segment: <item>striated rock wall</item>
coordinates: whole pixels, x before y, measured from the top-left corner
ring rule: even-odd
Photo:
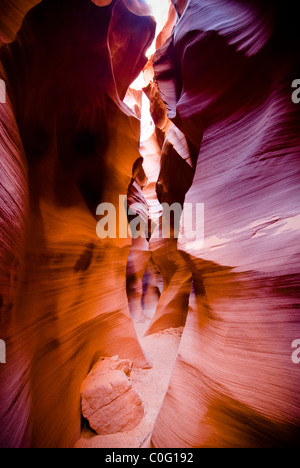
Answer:
[[[24,260],[24,251],[26,224],[28,213],[28,178],[26,158],[9,98],[6,95],[6,104],[0,104],[0,140],[1,158],[0,165],[1,169],[0,190],[1,213],[0,232],[1,243],[0,248],[0,334],[5,343],[6,351],[6,364],[0,364],[0,410],[1,430],[0,445],[18,446],[22,447],[27,445],[29,441],[29,436],[27,424],[30,409],[28,364],[29,358],[26,346],[30,338],[28,335],[21,341],[16,331],[20,330],[19,293]],[[6,76],[1,66],[0,76],[6,83]],[[12,415],[11,409],[14,405],[15,419]]]
[[[2,47],[1,54],[9,100],[1,109],[1,136],[2,140],[1,161],[5,177],[1,179],[1,238],[6,239],[1,245],[1,288],[5,289],[1,297],[1,337],[7,341],[7,366],[1,366],[1,446],[70,447],[80,437],[80,386],[94,362],[101,356],[118,356],[129,358],[138,366],[146,365],[147,361],[139,345],[129,312],[126,291],[126,266],[130,243],[129,239],[99,239],[96,234],[96,206],[103,201],[116,205],[117,217],[126,215],[124,206],[119,206],[119,195],[126,195],[134,161],[138,159],[139,121],[120,100],[128,86],[137,76],[147,60],[144,54],[154,36],[155,22],[135,9],[134,2],[113,1],[103,8],[85,0],[45,0],[28,13],[14,43]],[[135,47],[129,44],[136,37]]]
[[[18,32],[20,28],[25,15],[32,8],[40,2],[40,0],[2,0],[1,3],[0,30],[0,43],[5,43],[13,41],[17,32]]]
[[[299,35],[293,11],[281,1],[197,0],[174,0],[167,23],[157,38],[158,50],[154,57],[155,81],[145,90],[150,100],[150,108],[156,128],[140,143],[141,92],[131,92],[135,114],[122,102],[128,88],[146,64],[145,54],[155,35],[155,25],[145,4],[136,0],[52,0],[35,1],[3,0],[0,7],[1,77],[7,85],[6,103],[0,104],[0,202],[0,341],[6,345],[7,364],[0,364],[0,447],[71,447],[81,436],[81,386],[99,359],[117,355],[137,367],[149,366],[132,324],[127,297],[133,312],[153,311],[153,304],[159,303],[146,334],[185,325],[170,385],[152,434],[152,447],[296,447],[300,439],[299,366],[292,361],[292,342],[300,337],[299,308],[299,201],[300,107],[292,102],[292,81],[300,77],[298,44]],[[159,216],[159,201],[183,205],[180,240],[152,237],[149,248],[146,240],[132,248],[130,238],[100,239],[96,235],[97,207],[102,201],[116,206],[117,231],[127,214],[118,196],[127,194],[135,162],[140,158],[139,142],[150,179],[143,196]],[[102,412],[107,380],[99,378],[100,395],[87,394],[100,410],[96,430],[111,433],[124,429],[117,405]],[[108,380],[124,392],[138,412],[135,417],[128,411],[128,427],[134,427],[144,413],[138,398],[131,393],[126,375],[114,369]],[[204,203],[205,241],[196,238],[190,216],[184,216],[197,203]],[[152,283],[160,278],[152,261],[158,266],[164,281],[163,289]],[[152,74],[150,59],[146,73]],[[158,157],[162,165],[157,177]]]
[[[180,213],[178,217],[173,211],[173,207],[182,208],[185,196],[192,183],[195,171],[195,150],[189,143],[182,132],[168,119],[166,107],[159,94],[156,82],[152,80],[144,90],[149,99],[151,116],[156,127],[155,137],[161,146],[160,161],[160,167],[156,183],[156,192],[157,198],[162,208],[162,212],[150,238],[149,247],[153,261],[161,273],[163,281],[163,289],[154,315],[150,323],[146,334],[152,334],[168,328],[175,328],[184,326],[188,310],[188,306],[191,289],[191,280],[192,276],[190,267],[185,261],[177,248],[177,239],[179,228]],[[174,12],[171,9],[170,15],[171,19]]]
[[[192,225],[182,222],[183,235],[178,246],[192,270],[194,297],[190,302],[190,308],[170,386],[154,429],[151,443],[155,447],[283,447],[299,445],[300,431],[299,368],[291,360],[293,340],[300,336],[299,303],[299,191],[300,110],[291,101],[291,83],[299,74],[299,53],[295,48],[298,28],[292,20],[293,12],[279,2],[198,1],[190,0],[170,39],[154,56],[154,66],[161,95],[166,104],[169,116],[195,145],[201,145],[194,181],[185,198],[185,203],[205,203],[205,245],[192,238]]]

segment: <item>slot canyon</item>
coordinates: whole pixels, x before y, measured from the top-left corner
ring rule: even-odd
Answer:
[[[295,98],[300,81],[299,20],[289,1],[275,0],[0,0],[0,346],[0,448],[295,448],[300,446],[300,327],[300,105]]]

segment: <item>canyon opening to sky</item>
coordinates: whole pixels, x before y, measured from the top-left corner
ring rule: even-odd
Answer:
[[[294,11],[284,0],[1,0],[0,5],[0,427],[0,448],[100,448],[104,449],[293,448],[300,446],[300,289],[299,252],[300,216],[300,83],[299,30]]]

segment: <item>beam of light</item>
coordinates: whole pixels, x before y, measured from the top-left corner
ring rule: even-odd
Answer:
[[[150,8],[153,16],[157,24],[155,40],[150,48],[147,53],[147,56],[150,57],[155,51],[155,46],[156,38],[163,28],[167,21],[168,17],[169,10],[171,5],[171,0],[144,0]]]
[[[157,24],[155,38],[152,44],[146,53],[146,55],[149,59],[155,53],[156,47],[156,41],[157,37],[162,30],[166,23],[168,18],[169,11],[171,4],[171,0],[144,0],[146,4],[150,7],[152,14]],[[132,88],[137,89],[141,89],[148,85],[149,81],[145,79],[143,71],[139,76],[131,85]]]
[[[157,22],[158,28],[162,28],[164,24],[166,21],[168,13],[170,6],[170,0],[145,0],[145,3],[150,7],[152,14]]]

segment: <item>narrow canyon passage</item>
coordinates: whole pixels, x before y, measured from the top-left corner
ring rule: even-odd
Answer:
[[[179,346],[187,313],[191,288],[191,270],[177,249],[177,241],[172,234],[170,239],[155,238],[149,234],[147,239],[133,239],[128,258],[126,271],[127,283],[126,289],[130,312],[139,342],[148,362],[144,369],[133,367],[128,376],[133,391],[137,393],[144,410],[142,419],[137,419],[132,430],[126,430],[126,424],[119,432],[99,435],[90,425],[89,421],[84,418],[81,439],[75,444],[75,448],[146,448],[150,446],[153,428],[168,389],[173,369],[177,358]],[[128,192],[128,205],[131,209],[132,219],[137,215],[144,227],[149,220],[154,231],[159,227],[163,210],[161,193],[157,193],[157,180],[165,184],[170,183],[171,177],[167,170],[162,171],[161,148],[155,125],[155,109],[160,105],[160,117],[163,123],[163,132],[167,126],[169,134],[181,155],[177,154],[177,160],[173,160],[174,169],[184,169],[185,159],[190,157],[182,134],[170,131],[172,124],[168,119],[165,107],[153,82],[146,83],[149,77],[153,78],[153,71],[149,62],[144,71],[130,87],[124,100],[141,118],[140,151],[142,158],[138,165],[134,166],[132,180]],[[180,200],[177,181],[175,179],[173,191],[168,194],[170,204]],[[176,159],[173,145],[165,151],[165,157]],[[97,372],[102,372],[102,367],[96,365],[95,380],[97,386]],[[108,385],[110,374],[104,374],[106,377]],[[118,362],[119,356],[113,357]],[[113,419],[113,413],[109,417]],[[134,414],[134,404],[132,410]]]
[[[0,1],[0,448],[213,448],[300,447],[300,315],[299,235],[300,231],[300,84],[299,29],[295,13],[284,0],[13,0]]]

